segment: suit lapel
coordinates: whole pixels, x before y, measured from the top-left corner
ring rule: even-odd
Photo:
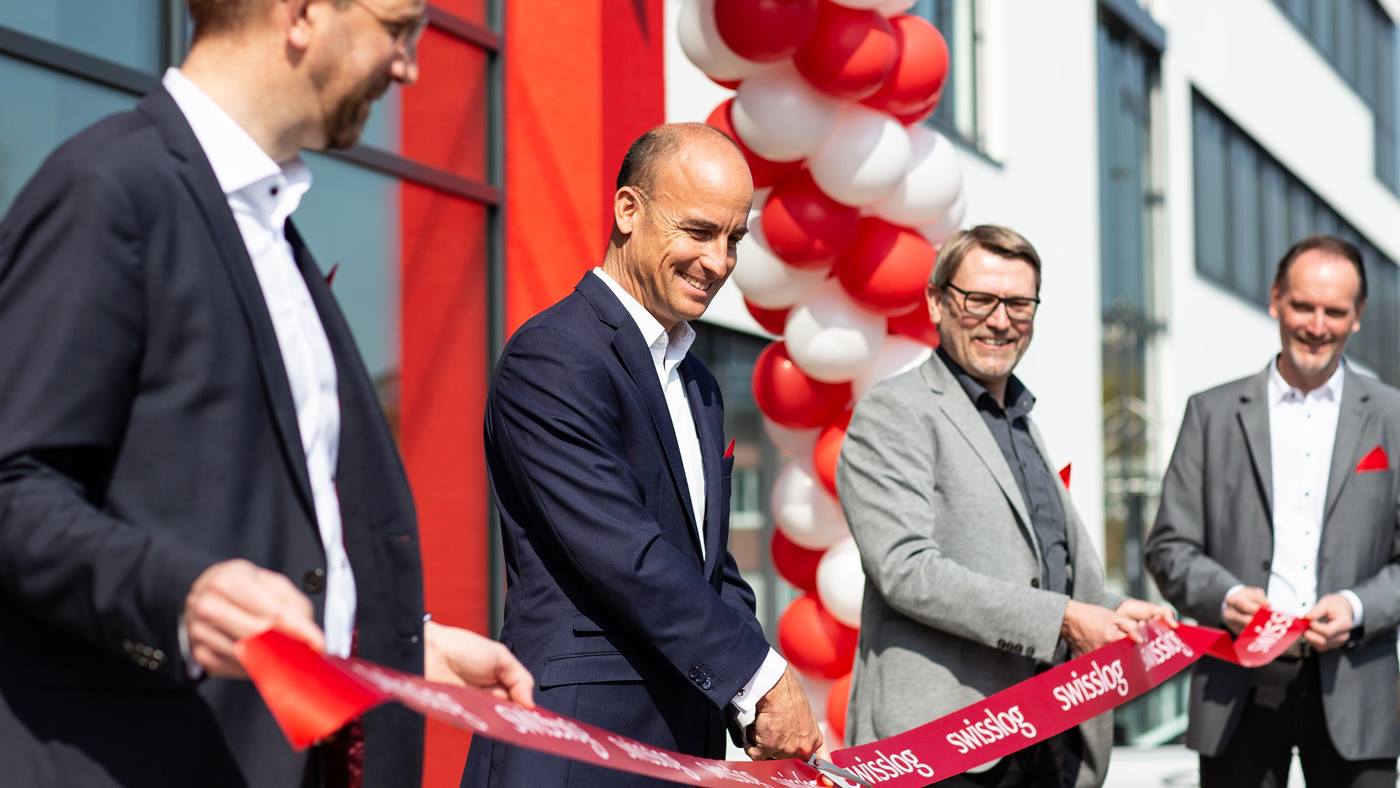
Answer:
[[[604,322],[615,329],[611,346],[637,388],[655,431],[683,512],[697,560],[700,555],[699,536],[674,428],[651,354],[633,320],[605,283],[589,272],[575,289],[593,304]]]
[[[1371,418],[1369,391],[1364,390],[1365,381],[1348,368],[1344,374],[1343,391],[1324,507],[1323,524],[1328,521],[1348,480],[1355,474],[1355,468],[1362,450],[1362,441],[1367,432]]]
[[[723,549],[721,529],[722,513],[729,502],[721,500],[721,475],[719,465],[722,461],[720,443],[723,436],[716,434],[709,412],[717,403],[707,400],[692,369],[693,361],[688,357],[679,366],[685,384],[689,408],[696,426],[703,463],[705,498],[706,504],[704,514],[704,574],[708,577],[716,562],[716,557]]]
[[[1018,524],[1037,556],[1041,555],[1041,548],[1031,523],[1026,505],[1005,458],[978,411],[936,353],[922,367],[925,379],[935,394],[940,407],[951,423],[968,442],[995,480],[1016,514]]]
[[[295,409],[284,363],[266,303],[241,234],[234,220],[226,198],[203,151],[179,108],[163,89],[158,89],[141,102],[140,109],[153,119],[173,153],[181,160],[180,175],[205,220],[245,319],[254,348],[263,387],[287,464],[293,476],[300,500],[311,522],[316,524],[315,511]]]
[[[1268,391],[1268,377],[1271,371],[1267,368],[1247,383],[1245,392],[1241,394],[1237,417],[1244,435],[1254,471],[1256,483],[1264,502],[1264,510],[1272,527],[1272,462],[1270,436]]]

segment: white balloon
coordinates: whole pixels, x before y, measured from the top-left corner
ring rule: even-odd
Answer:
[[[851,380],[869,365],[879,353],[886,339],[886,319],[859,306],[846,295],[838,279],[828,279],[810,292],[805,301],[794,306],[788,315],[784,335],[789,355],[808,376],[824,382],[835,383]]]
[[[899,184],[910,167],[912,152],[910,134],[902,124],[888,114],[857,104],[848,104],[839,111],[830,133],[807,163],[814,181],[826,195],[843,204],[859,207],[881,200]]]
[[[962,175],[958,155],[954,145],[945,137],[936,131],[920,125],[909,130],[912,146],[911,165],[902,178],[883,199],[871,206],[870,212],[895,224],[912,227],[936,222],[947,214],[962,192]]]
[[[820,93],[806,83],[790,61],[759,72],[743,80],[738,89],[731,110],[731,120],[736,133],[750,150],[762,158],[777,162],[797,161],[816,151],[830,132],[840,106],[838,102]]]
[[[932,349],[923,343],[908,337],[893,335],[887,338],[882,349],[869,366],[852,380],[853,398],[858,401],[869,389],[882,380],[918,367],[931,355]]]
[[[803,299],[807,293],[825,281],[828,272],[824,269],[802,269],[787,264],[771,251],[762,232],[761,209],[755,208],[750,214],[748,221],[749,234],[739,246],[738,260],[731,277],[745,298],[757,306],[768,309],[780,309],[789,307]]]
[[[915,4],[916,0],[888,0],[882,4],[878,6],[877,10],[884,16],[889,17],[897,16],[906,12]]]
[[[787,463],[779,473],[771,492],[770,509],[776,525],[789,540],[801,547],[813,550],[822,550],[850,535],[840,504],[826,490],[817,479],[810,460],[806,458],[798,458]]]
[[[823,605],[834,618],[849,627],[856,628],[860,627],[860,613],[865,581],[859,554],[853,539],[846,538],[828,549],[818,563],[817,576],[818,597]]]
[[[678,18],[678,35],[682,50],[694,65],[707,75],[715,79],[729,81],[740,80],[764,68],[768,65],[745,59],[734,52],[724,43],[717,29],[714,8],[715,0],[684,0]]]
[[[887,0],[831,0],[836,4],[855,9],[870,9],[878,7]]]
[[[780,453],[789,458],[796,457],[810,457],[815,447],[815,443],[822,429],[818,427],[805,429],[787,427],[762,416],[764,431]]]
[[[918,227],[918,231],[933,245],[939,245],[961,227],[966,211],[966,201],[965,192],[960,192],[956,200],[944,216],[937,221]]]

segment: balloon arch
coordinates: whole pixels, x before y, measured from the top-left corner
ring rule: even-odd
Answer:
[[[864,585],[862,566],[836,495],[835,467],[854,401],[879,380],[919,365],[939,342],[922,298],[937,246],[961,224],[966,206],[958,157],[950,141],[921,122],[935,111],[948,71],[948,48],[937,28],[921,17],[906,14],[914,0],[684,0],[679,21],[680,44],[691,61],[715,82],[736,91],[706,119],[738,142],[751,168],[756,190],[742,262],[733,275],[751,314],[765,329],[783,338],[764,349],[754,368],[753,389],[768,434],[786,458],[772,491],[771,509],[777,528],[771,546],[774,567],[802,593],[783,613],[777,630],[781,650],[807,683],[815,708],[825,707],[832,732],[841,739]]]

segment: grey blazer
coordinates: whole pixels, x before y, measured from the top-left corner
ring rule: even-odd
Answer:
[[[1400,529],[1396,511],[1400,495],[1395,464],[1400,458],[1400,392],[1348,369],[1345,373],[1340,413],[1324,508],[1324,522],[1317,565],[1319,595],[1351,588],[1363,603],[1364,626],[1344,648],[1323,654],[1320,665],[1327,726],[1339,754],[1351,760],[1389,758],[1400,756],[1400,719],[1397,715],[1396,625],[1400,622]],[[1163,483],[1161,506],[1145,547],[1145,560],[1164,596],[1184,613],[1207,625],[1222,626],[1221,607],[1226,590],[1237,584],[1267,588],[1273,548],[1272,515],[1272,471],[1266,370],[1196,395],[1189,400],[1180,434]],[[1207,756],[1220,753],[1237,724],[1250,683],[1248,670],[1210,659],[1197,663],[1192,676],[1187,745]],[[1379,444],[1391,457],[1391,469],[1358,473],[1356,465]]]
[[[844,442],[837,474],[839,496],[859,550],[866,577],[860,636],[847,721],[847,743],[856,745],[903,732],[1027,679],[1054,657],[1068,596],[1042,590],[1038,539],[1011,471],[980,414],[937,354],[918,368],[878,384],[858,402]],[[1100,565],[1068,494],[1063,492],[1075,599],[1115,607],[1122,599],[1106,590]],[[1112,740],[1112,715],[1104,715],[1081,726],[1087,749],[1076,785],[1101,785]],[[1047,454],[1040,435],[1031,427],[1042,457]]]

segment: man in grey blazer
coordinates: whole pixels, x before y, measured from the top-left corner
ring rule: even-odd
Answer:
[[[1106,588],[1099,560],[1029,416],[1035,398],[1011,372],[1030,344],[1039,300],[1040,258],[1028,241],[1009,229],[979,225],[944,242],[927,291],[931,319],[939,326],[943,346],[919,368],[880,383],[859,401],[848,430],[838,469],[838,491],[867,576],[848,718],[848,743],[857,744],[901,733],[1006,688],[1068,658],[1127,636],[1140,641],[1140,622],[1171,613],[1164,608],[1113,594]],[[1111,715],[1107,715],[997,762],[985,771],[954,778],[939,785],[1010,786],[1097,786],[1103,782],[1112,736]]]
[[[1353,371],[1341,361],[1346,341],[1359,329],[1367,292],[1364,269],[1357,246],[1334,236],[1312,236],[1294,245],[1280,261],[1272,289],[1270,312],[1279,322],[1282,351],[1263,371],[1192,396],[1163,485],[1161,507],[1146,546],[1146,562],[1164,595],[1187,616],[1239,633],[1262,604],[1313,621],[1301,645],[1269,666],[1252,671],[1209,659],[1197,664],[1192,679],[1187,745],[1201,753],[1201,786],[1284,786],[1295,746],[1309,786],[1394,787],[1400,743],[1397,691],[1396,627],[1400,619],[1400,529],[1396,518],[1400,489],[1388,454],[1400,449],[1400,392]]]

